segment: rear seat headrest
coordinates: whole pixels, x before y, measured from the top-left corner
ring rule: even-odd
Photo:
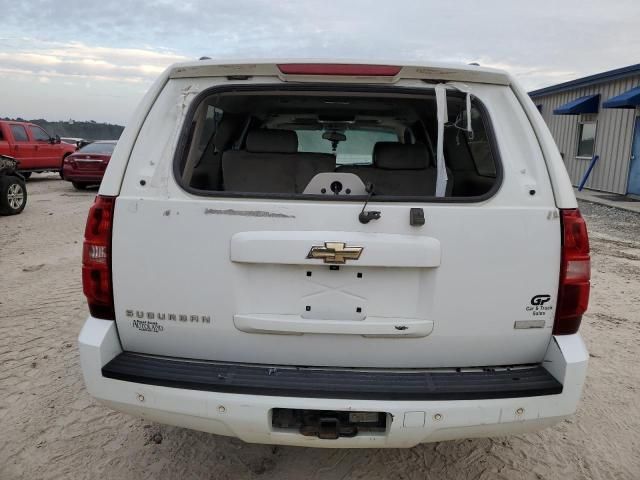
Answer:
[[[246,140],[246,151],[254,153],[296,153],[298,149],[298,140],[296,132],[292,130],[266,129],[258,129],[248,132]]]
[[[425,169],[431,165],[431,158],[427,146],[423,144],[404,144],[396,142],[377,142],[374,147],[373,154],[373,163],[375,167],[383,169],[404,170],[414,170]]]

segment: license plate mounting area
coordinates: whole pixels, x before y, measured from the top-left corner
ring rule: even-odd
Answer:
[[[387,428],[388,414],[383,412],[367,412],[291,409],[274,408],[272,412],[271,425],[275,430],[284,431],[295,431],[305,436],[315,436],[321,439],[333,440],[343,437],[354,437],[360,434],[384,434]]]

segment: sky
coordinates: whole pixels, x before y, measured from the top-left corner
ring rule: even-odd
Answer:
[[[548,0],[458,0],[449,2],[425,0],[225,0],[57,0],[0,0],[2,24],[0,31],[0,117],[44,118],[48,120],[92,120],[125,124],[150,84],[170,64],[206,56],[216,59],[247,58],[277,58],[364,59],[372,61],[438,61],[471,63],[506,69],[517,76],[527,89],[533,89],[640,62],[640,1]]]

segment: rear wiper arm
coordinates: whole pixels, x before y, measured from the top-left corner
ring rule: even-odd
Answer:
[[[378,220],[381,216],[381,211],[369,211],[365,212],[365,209],[372,196],[374,192],[375,185],[372,183],[368,183],[366,187],[366,191],[368,192],[367,198],[359,215],[359,220],[362,224],[366,224],[373,220]]]

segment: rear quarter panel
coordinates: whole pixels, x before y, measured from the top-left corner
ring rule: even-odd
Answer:
[[[137,139],[140,129],[156,99],[165,86],[168,78],[169,70],[166,70],[152,85],[147,92],[127,123],[125,128],[117,143],[100,186],[99,192],[101,195],[116,196],[119,194],[122,183],[129,159],[130,154]]]
[[[578,207],[573,187],[564,163],[554,139],[549,130],[543,118],[530,97],[515,78],[511,77],[511,88],[522,108],[532,129],[535,134],[544,158],[547,170],[552,187],[557,208],[567,209],[576,208]]]

